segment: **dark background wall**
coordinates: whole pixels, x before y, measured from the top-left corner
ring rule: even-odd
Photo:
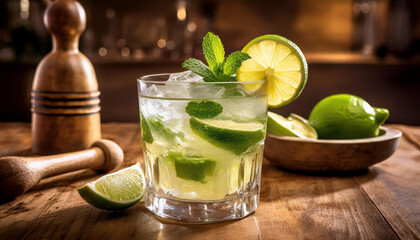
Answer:
[[[333,63],[309,62],[309,78],[306,86],[300,97],[290,104],[275,111],[287,115],[292,112],[308,117],[311,109],[322,98],[334,93],[351,93],[362,97],[374,106],[388,108],[391,112],[388,123],[402,123],[420,125],[420,65],[408,63],[404,64],[380,63],[361,64],[357,63]],[[99,63],[95,64],[101,95],[101,115],[103,121],[138,121],[138,105],[136,79],[140,76],[146,74],[181,71],[180,62],[159,64],[151,63]],[[1,97],[0,106],[0,119],[4,121],[30,121],[30,92],[32,80],[36,66],[32,64],[3,64],[0,73],[2,85],[0,92]]]
[[[102,121],[138,121],[138,105],[136,83],[136,78],[144,74],[182,71],[181,62],[191,56],[202,58],[201,41],[206,31],[212,31],[221,37],[227,53],[241,49],[247,42],[257,36],[270,33],[286,36],[299,45],[306,56],[309,66],[309,80],[301,96],[291,104],[275,111],[287,115],[292,112],[308,117],[311,108],[322,98],[334,93],[350,93],[362,97],[374,106],[388,108],[391,113],[388,122],[420,125],[420,56],[419,52],[420,34],[420,1],[408,0],[286,0],[282,1],[266,0],[222,0],[172,1],[158,0],[154,2],[146,1],[94,1],[80,0],[88,15],[88,26],[81,39],[81,49],[92,61],[96,71],[101,93]],[[42,24],[42,15],[48,0],[31,0],[28,18],[22,18],[21,0],[3,0],[0,4],[0,121],[30,121],[30,96],[32,79],[38,62],[51,48],[50,38]],[[184,7],[187,12],[184,21],[180,11]]]

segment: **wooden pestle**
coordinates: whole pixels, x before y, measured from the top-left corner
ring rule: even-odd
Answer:
[[[29,157],[9,156],[0,158],[0,195],[10,198],[16,197],[22,194],[38,183],[41,179],[72,171],[88,168],[99,171],[109,171],[115,168],[121,164],[123,160],[123,151],[117,144],[109,140],[102,139],[93,143],[90,149],[75,152],[39,157]]]

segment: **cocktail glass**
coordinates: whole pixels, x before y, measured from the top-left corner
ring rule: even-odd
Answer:
[[[267,114],[267,99],[264,80],[245,82],[204,82],[196,75],[188,71],[175,74],[160,74],[144,76],[138,79],[138,85],[144,166],[146,179],[145,206],[159,217],[182,221],[201,222],[216,222],[242,218],[257,210],[259,202],[260,183]]]

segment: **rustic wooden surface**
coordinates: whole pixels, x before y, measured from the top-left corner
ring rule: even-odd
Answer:
[[[133,207],[121,212],[108,212],[96,209],[84,202],[75,189],[99,177],[93,170],[83,170],[43,180],[30,191],[12,201],[2,200],[0,207],[0,239],[234,239],[416,239],[420,239],[420,148],[420,127],[413,127],[398,125],[390,125],[403,131],[403,137],[400,146],[395,154],[387,160],[355,176],[315,176],[301,175],[284,171],[264,161],[260,206],[255,213],[241,220],[214,224],[194,225],[170,223],[157,219],[145,209],[141,202]],[[124,167],[142,161],[139,129],[138,123],[110,123],[102,125],[104,137],[115,141],[123,148],[125,155]],[[22,123],[0,123],[0,156],[12,155],[30,155],[30,125]]]

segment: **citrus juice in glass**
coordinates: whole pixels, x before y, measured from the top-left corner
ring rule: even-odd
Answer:
[[[264,142],[266,132],[267,108],[284,106],[298,97],[306,82],[307,76],[307,65],[302,53],[296,45],[283,37],[275,35],[267,35],[259,37],[250,42],[241,52],[237,51],[226,57],[221,41],[216,35],[209,33],[203,38],[203,52],[208,66],[196,59],[187,59],[181,66],[190,70],[181,73],[148,75],[138,79],[141,130],[145,173],[146,179],[145,206],[158,216],[182,221],[205,222],[212,222],[243,218],[257,209],[258,205]]]
[[[146,180],[145,205],[159,216],[192,221],[218,221],[242,217],[255,210],[257,205],[267,117],[267,97],[263,86],[256,91],[247,90],[259,85],[263,85],[264,81],[243,82],[190,82],[198,79],[195,74],[188,71],[177,74],[148,75],[139,79],[141,123]],[[184,81],[172,81],[178,78],[184,78]],[[234,209],[230,208],[235,204],[239,206]]]

